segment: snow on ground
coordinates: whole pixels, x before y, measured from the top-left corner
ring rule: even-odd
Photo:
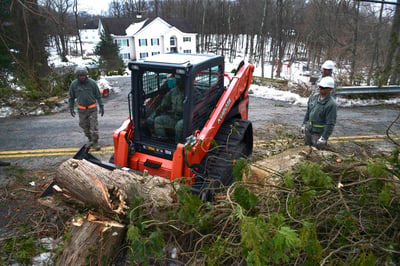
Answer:
[[[293,93],[289,91],[284,91],[278,90],[272,87],[261,86],[255,85],[251,85],[250,88],[251,93],[250,95],[267,99],[271,100],[275,100],[287,102],[291,103],[291,104],[303,106],[307,105],[307,98],[299,96],[298,94]]]
[[[300,95],[287,91],[280,91],[273,87],[260,86],[252,84],[250,87],[253,96],[259,97],[271,100],[282,101],[290,103],[295,105],[306,106],[308,99],[307,97],[301,97]],[[305,62],[296,62],[289,67],[285,63],[282,68],[281,78],[287,80],[292,83],[302,84],[311,87],[310,79],[308,71],[305,68]],[[384,105],[395,105],[400,103],[400,98],[382,99],[368,99],[364,100],[360,99],[347,99],[337,96],[336,100],[339,107],[371,106]],[[242,59],[240,58],[231,63],[225,63],[225,69],[233,69],[239,64]],[[269,77],[273,66],[269,64],[264,66],[264,77]],[[260,77],[262,76],[261,67],[256,65],[253,75]]]
[[[282,91],[270,86],[261,86],[253,84],[250,87],[250,95],[254,97],[259,97],[271,100],[287,102],[294,105],[306,106],[308,98],[289,91]],[[290,83],[301,84],[308,87],[312,86],[309,81],[310,77],[308,72],[305,68],[305,62],[295,62],[290,67],[286,64],[283,65],[281,74],[281,78],[289,81]],[[57,69],[65,67],[74,68],[78,65],[84,65],[90,68],[96,65],[98,60],[97,56],[79,57],[66,56],[69,62],[62,62],[54,49],[50,49],[49,65]],[[370,99],[366,100],[356,99],[345,99],[338,96],[336,99],[338,106],[342,107],[365,106],[390,105],[395,105],[400,103],[400,98],[393,98],[385,100]],[[111,87],[105,76],[101,76],[97,83],[100,88],[107,88],[113,93],[120,93],[120,88]],[[15,113],[15,110],[7,106],[2,106],[0,109],[0,118],[5,118]],[[237,67],[243,58],[238,58],[231,62],[225,62],[225,70],[229,71]],[[264,67],[264,77],[270,77],[273,66],[267,63]],[[262,76],[262,69],[260,65],[255,65],[255,69],[253,75],[260,77]],[[44,113],[39,107],[37,112],[29,113],[29,115],[40,115]],[[125,75],[129,75],[129,71],[127,68]],[[56,112],[60,110],[52,110]]]

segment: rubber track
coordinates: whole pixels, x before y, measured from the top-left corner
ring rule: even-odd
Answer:
[[[243,156],[241,153],[240,146],[250,122],[239,119],[233,119],[222,124],[220,129],[214,139],[218,145],[217,147],[211,147],[205,158],[203,159],[202,164],[205,170],[201,177],[196,178],[196,183],[194,186],[199,190],[203,190],[207,188],[218,188],[218,187],[230,185],[233,181],[232,167],[235,160]],[[238,124],[235,126],[231,125]]]

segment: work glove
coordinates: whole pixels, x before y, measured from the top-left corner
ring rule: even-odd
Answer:
[[[104,115],[104,107],[105,106],[101,105],[100,106],[99,114],[102,116]]]
[[[72,117],[75,117],[76,114],[73,108],[70,108],[70,113]]]
[[[323,137],[321,136],[317,141],[316,146],[318,149],[322,149],[326,147],[325,146],[327,145],[327,140]]]
[[[305,126],[304,123],[301,127],[300,132],[303,136],[305,133]]]

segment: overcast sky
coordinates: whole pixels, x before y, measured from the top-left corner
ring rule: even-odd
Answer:
[[[108,4],[112,1],[110,0],[78,0],[79,10],[80,11],[85,11],[92,14],[96,14],[100,15],[103,11],[103,13],[108,11]]]

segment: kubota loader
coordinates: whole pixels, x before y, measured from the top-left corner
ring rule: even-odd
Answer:
[[[80,159],[84,158],[106,168],[121,167],[164,177],[171,180],[184,177],[194,192],[206,199],[212,197],[213,190],[222,186],[230,185],[233,181],[232,169],[235,161],[241,157],[247,157],[252,153],[253,143],[252,124],[247,120],[249,100],[248,92],[254,69],[253,65],[241,63],[235,74],[224,74],[224,56],[170,53],[149,57],[142,61],[133,61],[128,64],[131,74],[131,91],[128,97],[129,103],[129,116],[123,123],[121,127],[113,132],[114,154],[108,163],[100,161],[92,156],[84,146],[73,158]],[[181,86],[181,95],[171,93],[177,86]],[[170,99],[170,106],[165,106],[165,97]]]

